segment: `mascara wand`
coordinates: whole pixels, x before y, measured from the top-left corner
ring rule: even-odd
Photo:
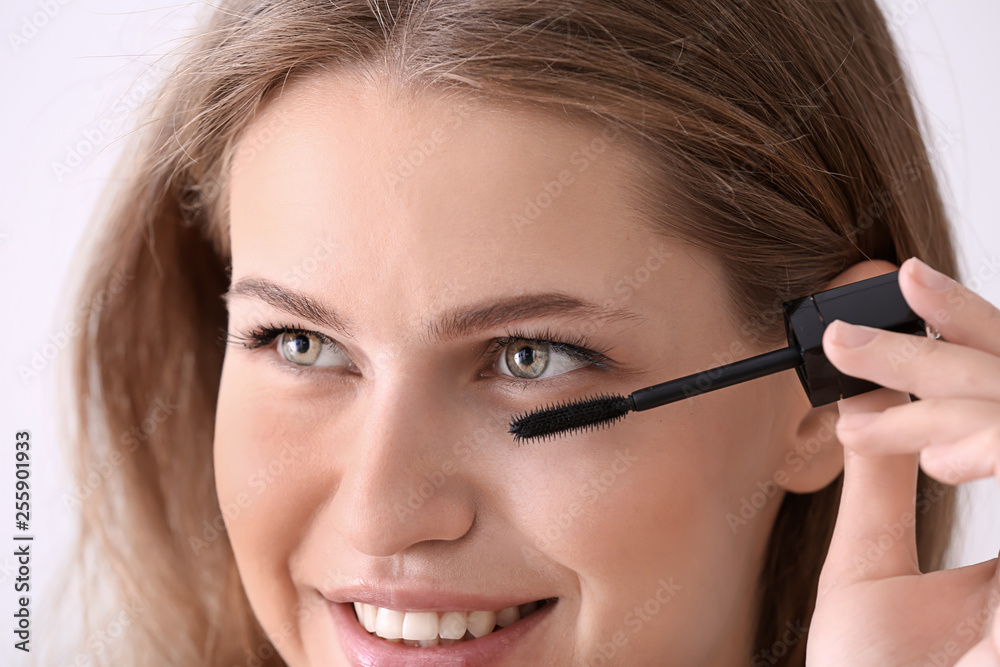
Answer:
[[[557,433],[593,429],[613,423],[633,411],[642,411],[786,370],[795,369],[812,406],[816,407],[879,388],[877,384],[841,373],[826,358],[822,348],[822,337],[827,325],[837,319],[852,323],[908,334],[927,335],[925,323],[909,308],[898,286],[898,271],[784,302],[783,309],[788,346],[777,350],[637,390],[628,396],[602,394],[540,409],[513,419],[509,431],[516,441],[544,438]]]

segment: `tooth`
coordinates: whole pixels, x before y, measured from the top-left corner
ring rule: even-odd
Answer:
[[[444,613],[441,617],[439,628],[439,635],[443,639],[459,640],[463,638],[467,630],[467,615],[462,612],[456,612],[452,611]]]
[[[423,640],[427,641],[437,638],[439,630],[439,618],[437,613],[433,612],[408,612],[404,614],[401,629],[403,638],[407,640]]]
[[[435,646],[439,644],[438,636],[434,638],[429,640],[418,640],[418,646],[422,647]]]
[[[364,626],[368,632],[374,632],[375,626],[375,615],[376,609],[371,605],[359,602],[353,602],[354,606],[359,623]]]
[[[380,607],[377,611],[375,633],[379,636],[385,639],[402,639],[402,629],[405,613]]]
[[[537,610],[538,606],[538,602],[530,602],[519,607],[520,615],[521,619]]]
[[[374,633],[376,628],[377,609],[374,605],[362,603],[362,609],[364,613],[363,620],[363,624],[366,630],[371,633]]]
[[[520,615],[517,606],[511,606],[496,613],[496,625],[502,627],[506,627],[520,620]]]
[[[468,614],[468,630],[474,637],[479,638],[491,632],[496,624],[496,614],[492,611],[475,611]]]

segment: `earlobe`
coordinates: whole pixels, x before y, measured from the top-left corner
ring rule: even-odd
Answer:
[[[793,493],[812,493],[829,485],[843,470],[843,449],[837,438],[836,431],[836,423],[838,416],[837,404],[833,404],[812,408],[802,396],[806,407],[785,454],[782,469],[786,472],[782,488]]]
[[[794,379],[794,395],[787,403],[792,413],[791,430],[787,437],[785,450],[781,468],[785,473],[780,480],[775,478],[785,490],[795,493],[813,493],[829,485],[843,471],[843,448],[836,436],[836,423],[839,417],[839,410],[836,403],[815,407],[811,406],[797,378]],[[887,273],[899,269],[895,264],[881,260],[868,260],[854,264],[840,273],[821,289],[830,289]]]

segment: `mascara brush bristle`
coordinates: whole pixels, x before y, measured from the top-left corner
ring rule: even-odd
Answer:
[[[602,394],[591,398],[577,399],[516,417],[511,423],[509,432],[513,434],[516,441],[541,438],[563,432],[587,429],[591,430],[611,423],[622,418],[630,411],[634,409],[634,403],[631,397]]]

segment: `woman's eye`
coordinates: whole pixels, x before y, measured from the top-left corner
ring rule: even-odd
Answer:
[[[326,366],[347,365],[338,363],[338,355],[342,353],[339,348],[334,345],[325,342],[315,334],[304,332],[283,332],[277,336],[277,348],[282,358],[290,363],[302,366]]]
[[[522,379],[540,379],[562,374],[589,365],[587,361],[576,358],[568,352],[560,350],[554,343],[523,339],[512,339],[505,347],[497,362],[501,370],[500,374]],[[505,366],[510,373],[501,372]]]
[[[493,374],[522,380],[538,380],[560,375],[585,367],[606,368],[615,363],[605,355],[606,349],[596,349],[584,337],[572,342],[562,342],[546,329],[530,336],[526,333],[508,332],[506,336],[494,339],[488,353],[492,357],[497,354],[493,367]],[[357,371],[344,349],[334,340],[321,333],[294,327],[268,325],[243,332],[227,334],[227,343],[253,350],[274,347],[283,361],[298,367],[341,367]]]

